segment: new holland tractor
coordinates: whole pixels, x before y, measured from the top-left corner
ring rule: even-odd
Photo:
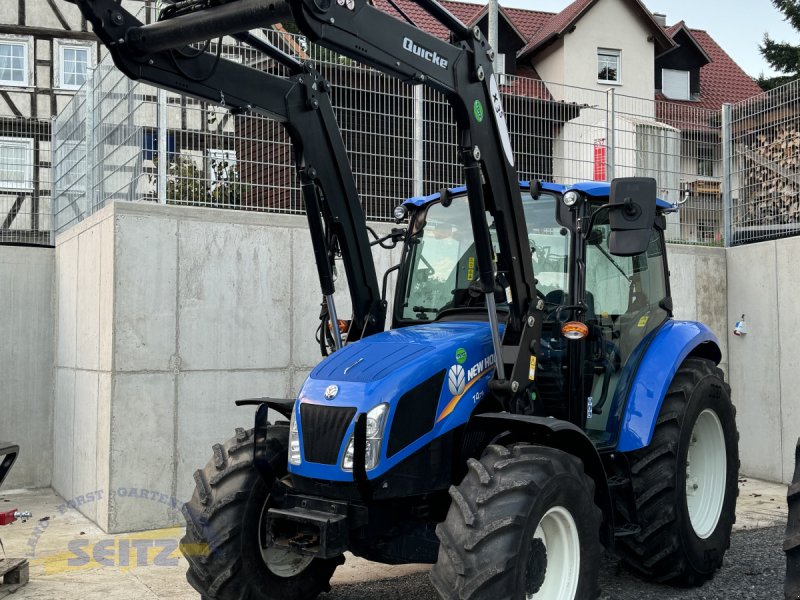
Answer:
[[[214,446],[211,461],[195,473],[196,490],[184,509],[187,525],[182,547],[189,562],[188,581],[207,600],[310,600],[325,592],[346,551],[379,563],[432,563],[431,579],[441,598],[465,600],[590,600],[596,597],[603,546],[645,578],[681,585],[698,585],[714,576],[729,545],[737,492],[738,454],[734,407],[720,369],[721,351],[713,333],[701,323],[673,320],[664,233],[669,205],[656,199],[656,182],[642,177],[567,186],[537,181],[520,183],[492,64],[494,54],[480,30],[463,25],[435,0],[416,1],[452,34],[447,42],[419,30],[405,14],[397,20],[362,0],[183,0],[167,4],[156,23],[141,24],[115,0],[75,0],[122,70],[131,77],[214,102],[222,97],[233,112],[259,112],[283,122],[292,140],[324,301],[320,337],[324,357],[292,399],[259,398],[236,403],[257,406],[254,427],[238,429],[234,438]],[[449,100],[458,129],[458,149],[466,186],[403,202],[394,213],[401,228],[371,243],[327,93],[328,84],[313,67],[289,57],[248,31],[289,19],[312,41],[413,84],[428,85]],[[219,58],[206,41],[229,34],[270,56],[290,71],[283,78]],[[393,299],[379,289],[370,247],[403,243]],[[353,309],[349,321],[337,319],[332,266],[338,256],[344,263]],[[284,415],[286,421],[269,422],[270,411]]]

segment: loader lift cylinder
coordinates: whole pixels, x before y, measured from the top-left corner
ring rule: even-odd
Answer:
[[[256,27],[267,27],[291,18],[290,8],[286,0],[236,0],[229,3],[146,25],[130,28],[126,36],[126,41],[134,51],[146,54],[151,54],[219,37],[248,31]]]

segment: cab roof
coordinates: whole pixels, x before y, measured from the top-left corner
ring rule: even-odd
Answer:
[[[610,182],[592,182],[580,182],[568,185],[557,184],[548,182],[541,182],[541,186],[542,190],[563,194],[570,190],[576,190],[592,198],[608,198],[610,194]],[[441,191],[425,196],[419,196],[406,199],[402,204],[420,207],[437,200],[441,199]],[[447,190],[450,195],[457,196],[466,193],[466,186],[461,186],[450,188]],[[662,209],[674,209],[673,205],[661,199],[657,199],[657,208]],[[531,186],[531,181],[520,181],[520,188],[523,190],[529,190]]]

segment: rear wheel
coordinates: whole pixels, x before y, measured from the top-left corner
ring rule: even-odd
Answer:
[[[738,435],[735,422],[735,410],[730,400],[730,388],[724,383],[722,373],[711,361],[690,357],[678,369],[662,406],[650,446],[629,454],[635,500],[641,532],[618,540],[618,550],[626,564],[640,574],[650,579],[684,585],[699,585],[711,577],[722,564],[723,555],[729,547],[738,490]]]
[[[272,486],[264,481],[253,465],[253,432],[237,428],[237,436],[223,444],[214,445],[214,455],[205,468],[195,473],[196,488],[191,500],[182,509],[187,522],[186,534],[181,541],[181,550],[189,563],[187,579],[205,600],[310,600],[330,589],[329,580],[341,560],[320,560],[270,546],[266,526],[266,514],[271,505],[269,492]],[[267,441],[270,463],[278,478],[286,473],[288,438],[288,424],[279,424],[269,427]]]
[[[431,573],[432,583],[443,598],[455,600],[590,600],[596,597],[600,553],[599,530],[602,515],[594,503],[594,482],[584,473],[581,461],[572,455],[547,447],[518,444],[509,448],[495,445],[489,446],[480,461],[470,459],[468,473],[459,486],[450,488],[452,503],[445,521],[436,528],[440,543],[439,558]]]

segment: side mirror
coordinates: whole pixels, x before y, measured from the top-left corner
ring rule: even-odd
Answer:
[[[619,256],[634,256],[645,252],[650,242],[656,211],[657,185],[654,178],[631,177],[614,179],[611,183],[609,206],[609,220],[611,231],[609,238],[609,250],[611,254]]]

